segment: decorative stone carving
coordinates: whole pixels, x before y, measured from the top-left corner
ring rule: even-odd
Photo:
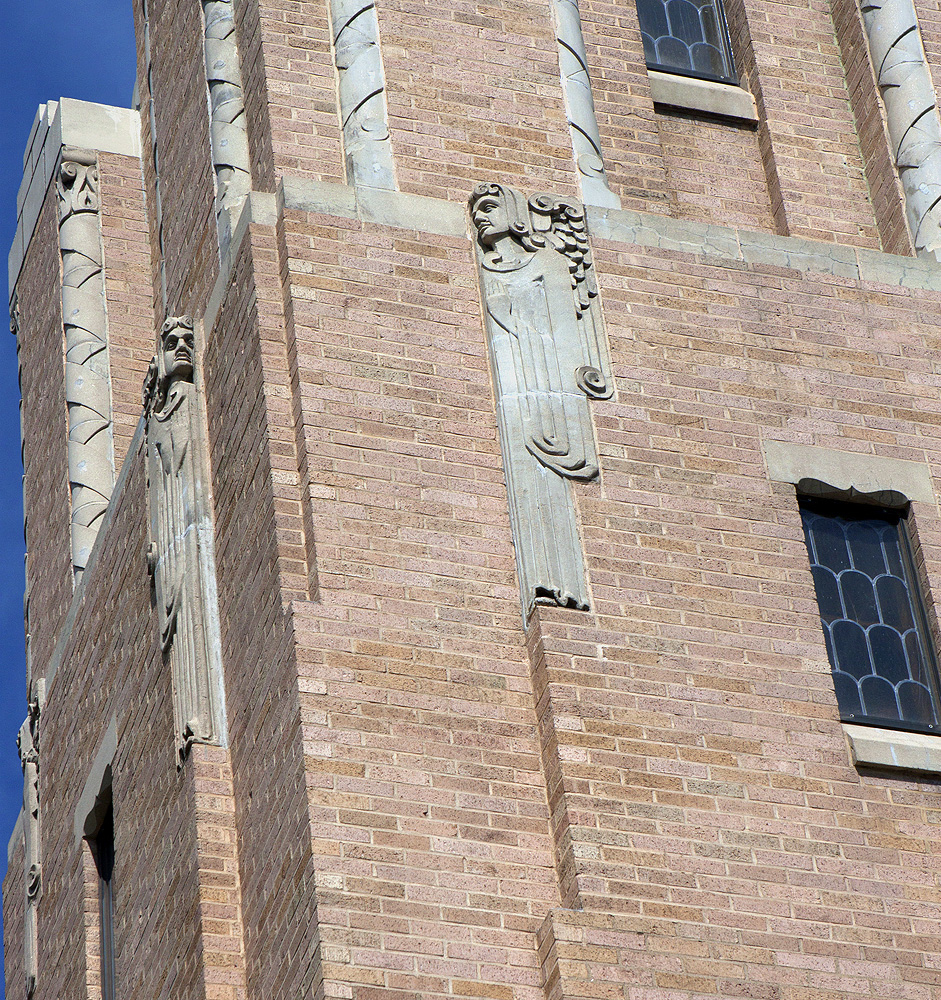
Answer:
[[[210,518],[205,487],[200,411],[194,379],[195,356],[193,323],[189,317],[172,317],[165,321],[144,387],[149,504],[151,540],[146,560],[154,581],[162,650],[171,665],[176,736],[181,766],[193,742],[222,744],[224,727]]]
[[[62,312],[65,331],[65,384],[68,413],[68,462],[71,497],[71,536],[73,568],[77,584],[85,567],[110,498],[114,479],[110,376],[100,228],[97,155],[92,151],[64,148],[58,174],[59,237],[62,266]]]
[[[14,287],[10,302],[10,330],[13,335],[18,338],[20,326],[20,318],[19,307],[18,292]]]
[[[912,0],[862,0],[861,8],[869,45],[870,54],[884,106],[892,149],[904,192],[906,213],[916,253],[941,260],[941,124],[935,91],[927,62]]]
[[[39,758],[40,740],[39,727],[44,681],[36,682],[36,696],[29,701],[28,714],[19,731],[17,741],[24,777],[23,813],[24,817],[25,867],[25,906],[24,965],[26,977],[26,997],[33,997],[38,974],[38,935],[37,910],[42,890],[40,839],[39,776]]]
[[[393,190],[395,186],[394,171],[385,100],[385,81],[378,35],[378,22],[375,4],[366,0],[330,0],[335,56],[339,79],[339,96],[348,182],[354,185]]]
[[[216,177],[216,212],[221,248],[227,247],[231,236],[231,221],[251,189],[251,174],[246,122],[232,0],[202,0],[205,23],[204,51],[211,117],[211,149]]]
[[[539,193],[527,201],[519,191],[497,184],[479,184],[471,196],[471,215],[477,231],[477,252],[515,546],[525,615],[539,599],[577,608],[589,607],[581,547],[569,480],[592,480],[599,474],[589,400],[610,398],[614,387],[582,206],[576,201]]]
[[[582,196],[586,203],[603,207],[620,208],[620,199],[609,189],[601,149],[601,142],[592,93],[578,4],[578,0],[552,0],[552,8],[555,22],[562,82],[573,149],[580,177]]]

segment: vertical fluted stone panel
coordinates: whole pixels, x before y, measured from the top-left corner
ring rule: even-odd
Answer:
[[[232,222],[251,188],[250,162],[239,58],[236,42],[233,0],[203,0],[205,27],[204,50],[211,119],[210,126],[211,151],[216,179],[216,214],[220,245],[223,250],[229,245]]]
[[[608,187],[588,68],[588,64],[577,0],[552,0],[552,8],[555,21],[562,82],[574,155],[579,174],[583,200],[589,204],[605,207],[620,208],[620,201]]]
[[[105,306],[97,158],[95,152],[66,148],[63,152],[57,182],[59,213],[59,238],[62,263],[62,311],[65,333],[65,383],[68,414],[68,461],[71,501],[71,539],[73,568],[77,582],[85,568],[112,491],[114,479],[109,356]]]
[[[936,95],[926,58],[912,0],[863,0],[862,11],[872,62],[883,101],[892,149],[904,192],[906,213],[916,253],[941,260],[941,127]]]
[[[385,80],[378,34],[378,22],[375,4],[362,0],[331,0],[331,14],[335,56],[339,80],[339,97],[348,183],[358,186],[394,190],[395,182],[385,98]]]
[[[477,232],[477,256],[514,542],[524,617],[537,601],[584,609],[590,606],[571,480],[594,480],[600,474],[589,400],[609,398],[613,391],[609,356],[582,206],[573,200],[541,194],[526,200],[519,191],[499,184],[480,184],[471,197],[471,217]]]

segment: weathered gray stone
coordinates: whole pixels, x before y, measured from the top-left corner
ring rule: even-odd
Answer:
[[[599,474],[589,400],[608,398],[614,391],[583,209],[577,202],[538,194],[527,201],[519,191],[497,184],[480,184],[471,196],[471,217],[477,231],[477,255],[517,563],[525,617],[540,599],[580,609],[590,605],[570,479],[591,480]]]
[[[395,189],[395,179],[385,100],[385,80],[378,34],[378,23],[375,5],[371,0],[331,0],[331,14],[345,155],[348,181],[353,185],[371,188]]]
[[[821,495],[824,487],[829,487],[832,494],[843,493],[848,499],[863,498],[888,506],[898,506],[908,500],[936,503],[930,469],[922,463],[787,442],[763,441],[762,447],[770,479],[801,486],[803,492],[813,495]]]
[[[849,743],[854,764],[859,765],[926,773],[941,774],[941,736],[844,724],[843,729]]]
[[[588,61],[582,31],[578,0],[552,0],[552,9],[555,21],[562,83],[574,155],[579,174],[582,197],[584,203],[620,209],[620,201],[608,186],[588,67]]]
[[[62,263],[62,312],[65,329],[65,390],[68,413],[68,461],[71,502],[71,540],[73,571],[78,580],[85,567],[114,484],[110,373],[100,224],[97,157],[93,151],[65,148],[56,185],[59,210],[59,238]]]
[[[697,254],[709,254],[738,260],[742,259],[738,232],[734,229],[702,223],[684,221],[662,216],[626,210],[603,210],[588,206],[586,210],[592,234],[598,238],[674,251]]]
[[[229,243],[232,222],[251,188],[251,174],[246,121],[232,0],[202,0],[205,28],[204,52],[210,111],[210,143],[216,179],[216,215],[221,253]]]
[[[39,107],[24,154],[24,173],[17,199],[17,227],[8,260],[8,279],[11,292],[14,288],[50,182],[58,168],[61,148],[65,145],[140,158],[140,115],[135,111],[68,99],[50,102]]]
[[[858,266],[854,248],[835,243],[790,237],[785,240],[772,234],[738,231],[741,257],[747,264],[760,264],[804,271],[819,271],[855,280],[859,277]]]
[[[144,388],[150,528],[151,540],[146,559],[154,580],[162,652],[170,663],[173,686],[175,729],[181,767],[193,742],[223,744],[225,729],[210,505],[205,494],[207,479],[204,455],[203,420],[195,382],[195,333],[189,317],[170,317],[164,324]]]
[[[33,997],[38,973],[38,910],[42,886],[39,784],[40,750],[40,720],[44,691],[44,682],[40,679],[31,687],[27,717],[20,729],[17,740],[24,777],[23,805],[25,906],[24,911],[24,966],[26,978],[26,997]]]
[[[651,70],[647,70],[651,97],[654,103],[684,109],[699,111],[747,122],[758,122],[758,116],[755,102],[751,93],[739,86]]]
[[[872,61],[884,106],[889,136],[905,199],[906,214],[916,253],[941,260],[941,129],[935,89],[925,55],[913,0],[866,0],[861,9]]]

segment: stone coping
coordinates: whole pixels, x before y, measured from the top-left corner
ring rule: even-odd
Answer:
[[[849,743],[854,763],[858,765],[941,775],[941,736],[849,724],[843,723],[843,730]]]
[[[653,103],[679,109],[695,111],[732,119],[745,123],[757,123],[759,119],[755,100],[749,91],[740,86],[648,69],[648,80]]]
[[[71,146],[141,158],[140,114],[136,111],[65,98],[58,101],[40,105],[33,123],[23,157],[24,174],[17,197],[17,227],[8,260],[9,293],[11,297],[39,216],[49,184],[55,174],[62,146]]]
[[[806,483],[808,495],[817,495],[819,491],[812,488],[812,484],[824,484],[845,495],[846,499],[864,499],[887,506],[898,506],[908,500],[936,503],[930,468],[926,463],[788,442],[765,440],[761,444],[769,475],[772,480],[800,486]]]

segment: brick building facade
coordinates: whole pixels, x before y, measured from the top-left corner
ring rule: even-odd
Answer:
[[[8,998],[487,1000],[930,1000],[941,996],[937,643],[941,586],[941,223],[941,130],[933,80],[941,84],[941,16],[926,0],[859,7],[851,0],[740,0],[613,5],[602,0],[518,0],[508,4],[247,0],[136,0],[139,109],[121,110],[64,99],[41,108],[27,146],[9,284],[23,392],[29,713],[20,738],[26,785],[4,889],[5,980]],[[865,569],[861,539],[875,538],[880,569]]]

